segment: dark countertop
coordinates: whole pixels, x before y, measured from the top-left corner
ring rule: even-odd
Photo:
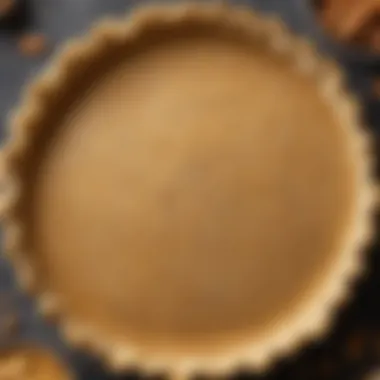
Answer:
[[[368,255],[369,275],[357,285],[357,296],[337,318],[335,329],[324,341],[312,345],[295,358],[282,362],[272,371],[263,377],[255,377],[249,374],[237,374],[238,378],[263,379],[302,379],[306,380],[321,379],[330,379],[359,380],[366,371],[380,363],[380,255],[377,242]],[[29,5],[28,31],[42,31],[49,39],[53,49],[42,58],[26,58],[21,56],[17,49],[15,33],[0,28],[0,138],[4,137],[7,115],[20,99],[21,89],[41,68],[62,42],[87,30],[95,21],[104,16],[126,12],[137,4],[141,4],[143,0],[26,0]],[[349,83],[363,104],[363,115],[377,139],[377,134],[380,128],[380,109],[377,100],[370,95],[371,80],[380,72],[380,59],[334,44],[320,29],[309,4],[309,0],[251,0],[245,2],[262,11],[279,14],[287,24],[297,32],[306,35],[316,42],[321,51],[333,56],[342,64],[348,75]],[[96,361],[84,355],[71,351],[59,338],[54,326],[49,326],[38,317],[33,307],[33,302],[18,292],[14,284],[12,271],[5,259],[0,257],[0,294],[10,294],[14,306],[21,316],[21,330],[17,340],[38,342],[55,350],[74,368],[79,378],[84,380],[109,379],[114,377],[107,376]],[[133,373],[124,377],[133,379],[138,375]],[[8,342],[0,342],[0,347]]]

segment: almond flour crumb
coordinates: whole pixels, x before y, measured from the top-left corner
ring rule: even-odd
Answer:
[[[43,34],[39,33],[31,33],[20,37],[18,41],[18,46],[20,51],[24,56],[31,57],[39,56],[45,52],[47,48],[47,39]]]

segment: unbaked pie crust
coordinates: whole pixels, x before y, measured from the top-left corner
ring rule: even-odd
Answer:
[[[4,218],[6,251],[15,265],[21,285],[36,294],[41,312],[48,316],[57,316],[67,341],[100,354],[117,371],[137,365],[146,372],[164,371],[174,376],[187,376],[196,373],[223,374],[244,366],[261,372],[278,357],[291,354],[306,342],[324,335],[333,320],[334,312],[350,295],[350,283],[363,271],[362,254],[372,234],[372,213],[375,201],[369,138],[360,121],[357,103],[345,89],[340,69],[322,58],[306,42],[291,35],[278,20],[268,19],[240,7],[210,3],[145,6],[126,19],[105,21],[88,35],[69,43],[42,75],[27,89],[24,100],[11,119],[10,139],[4,149],[6,195]]]

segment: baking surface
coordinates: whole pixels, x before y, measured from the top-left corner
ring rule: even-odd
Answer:
[[[357,284],[357,296],[338,316],[335,328],[326,340],[308,347],[298,357],[278,365],[275,369],[260,379],[338,379],[351,380],[362,379],[366,372],[380,364],[380,298],[378,293],[380,288],[380,254],[377,243],[368,253],[368,276]],[[49,42],[49,50],[46,54],[36,58],[23,57],[18,50],[15,35],[6,30],[0,30],[0,121],[1,139],[5,135],[7,115],[20,99],[23,86],[39,71],[62,42],[86,31],[94,22],[107,15],[119,15],[140,4],[142,0],[31,0],[30,3],[28,32],[37,31],[45,34]],[[380,59],[358,55],[331,42],[320,29],[308,4],[309,0],[252,0],[247,3],[257,9],[278,15],[297,32],[307,35],[317,43],[321,50],[336,57],[343,65],[347,71],[350,85],[363,103],[364,116],[376,137],[380,127],[380,108],[376,99],[371,96],[370,88],[373,78],[380,73]],[[20,330],[18,334],[7,339],[0,337],[0,347],[20,341],[36,342],[49,347],[54,350],[73,367],[79,378],[84,380],[111,379],[95,360],[70,350],[59,338],[55,328],[40,320],[34,308],[33,302],[16,290],[11,269],[5,259],[0,257],[0,312],[3,304],[9,309],[13,309],[20,317]],[[239,378],[254,379],[258,378],[246,373],[240,373]],[[132,374],[120,378],[135,378],[137,374]]]

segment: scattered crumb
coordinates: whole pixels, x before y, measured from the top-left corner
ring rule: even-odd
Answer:
[[[11,13],[15,6],[15,0],[0,0],[0,18],[8,16]]]
[[[22,54],[28,57],[33,57],[38,56],[45,52],[47,48],[47,39],[43,34],[39,33],[31,33],[23,36],[19,38],[18,45],[19,49]]]

